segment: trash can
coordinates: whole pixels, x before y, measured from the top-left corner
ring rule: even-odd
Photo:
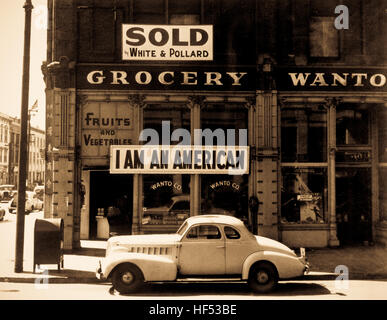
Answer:
[[[34,274],[36,265],[40,266],[42,264],[57,264],[58,271],[62,267],[63,269],[63,249],[64,229],[63,220],[60,218],[53,218],[51,219],[36,219],[34,229],[34,243],[33,266],[33,270]]]

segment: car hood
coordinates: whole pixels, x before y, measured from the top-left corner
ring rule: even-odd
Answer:
[[[260,249],[263,250],[273,251],[281,253],[292,256],[296,256],[295,252],[289,248],[285,245],[275,240],[260,236],[255,236]]]
[[[118,243],[125,246],[128,245],[174,245],[180,240],[181,236],[178,234],[154,234],[150,235],[137,235],[119,236],[115,236],[110,238],[107,242],[114,243]]]

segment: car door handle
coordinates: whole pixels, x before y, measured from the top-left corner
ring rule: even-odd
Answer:
[[[221,248],[225,248],[225,246],[216,246],[216,248],[220,249]]]

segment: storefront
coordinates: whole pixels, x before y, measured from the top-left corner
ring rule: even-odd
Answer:
[[[241,217],[250,228],[252,223],[248,207],[248,200],[253,192],[252,187],[254,174],[250,170],[249,140],[254,139],[248,132],[253,123],[249,119],[249,113],[254,112],[256,106],[250,102],[254,96],[251,85],[254,81],[253,73],[241,80],[238,90],[226,85],[224,91],[217,88],[210,92],[199,85],[194,95],[182,85],[178,86],[172,91],[160,91],[157,84],[149,84],[144,91],[138,90],[128,94],[124,85],[118,85],[115,91],[103,87],[81,81],[93,72],[88,65],[84,71],[81,65],[79,72],[78,101],[81,102],[79,111],[81,154],[81,168],[86,197],[81,216],[81,238],[97,238],[97,221],[101,208],[109,221],[109,207],[115,206],[114,201],[124,192],[129,199],[129,207],[125,209],[129,216],[131,223],[119,231],[121,234],[158,233],[174,232],[187,217],[200,214],[225,214]],[[176,147],[183,144],[182,160],[190,152],[206,146],[206,150],[199,153],[199,163],[183,163],[179,165],[172,161],[167,171],[161,162],[146,168],[140,161],[139,151],[142,145],[152,145],[156,147]],[[112,170],[112,165],[117,161],[111,146],[121,148],[120,161],[126,161],[119,170]],[[234,167],[240,163],[244,169],[238,173]],[[232,72],[239,78],[242,73]],[[218,161],[225,161],[224,165],[218,165]],[[229,152],[236,157],[229,158]],[[172,67],[170,73],[176,73]],[[192,162],[196,154],[190,158]],[[124,70],[129,74],[128,67]],[[226,69],[222,74],[228,74]],[[147,160],[154,160],[151,156]],[[227,148],[238,150],[231,151]]]
[[[384,192],[379,180],[383,172],[383,167],[381,155],[385,154],[385,125],[376,120],[384,115],[385,111],[383,92],[386,82],[385,70],[363,70],[347,68],[321,68],[316,67],[302,70],[286,70],[288,77],[287,84],[281,76],[280,85],[287,90],[280,93],[281,132],[281,229],[282,241],[294,246],[302,245],[316,247],[331,245],[363,244],[374,242],[379,232],[379,205],[386,201],[381,201]]]
[[[48,61],[42,67],[46,82],[46,135],[45,216],[64,218],[64,247],[70,249],[78,247],[81,239],[107,238],[112,234],[172,233],[186,217],[203,214],[226,214],[241,218],[249,228],[260,235],[279,240],[292,247],[323,247],[379,241],[387,244],[387,172],[386,85],[385,51],[378,33],[385,25],[384,19],[374,19],[378,6],[371,4],[351,12],[351,31],[334,29],[336,1],[327,0],[324,6],[308,0],[307,5],[293,1],[284,1],[283,5],[267,2],[232,0],[222,1],[188,0],[184,2],[172,0],[85,0],[63,1],[49,0]],[[141,161],[144,145],[151,148],[147,166]],[[243,166],[243,170],[234,170],[237,163]]]

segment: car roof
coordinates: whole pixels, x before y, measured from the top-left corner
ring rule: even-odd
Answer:
[[[187,219],[190,223],[218,223],[222,224],[239,225],[243,225],[243,222],[239,219],[235,217],[226,215],[196,215],[198,216],[193,216]]]

